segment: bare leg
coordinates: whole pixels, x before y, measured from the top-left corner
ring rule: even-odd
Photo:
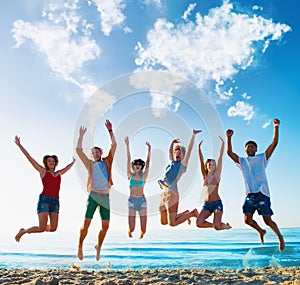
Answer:
[[[226,223],[226,224],[221,221],[223,213],[222,211],[218,210],[217,209],[214,213],[214,218],[213,225],[214,229],[219,230],[223,230],[232,228],[230,224],[228,223]]]
[[[48,227],[47,225],[47,230],[45,231],[54,232],[56,231],[58,226],[58,222],[59,214],[57,213],[50,213],[49,215],[50,219],[50,223]]]
[[[260,241],[262,245],[264,242],[264,235],[266,234],[266,230],[262,229],[256,222],[257,221],[253,220],[253,214],[245,214],[244,216],[244,220],[246,224],[250,226],[256,230],[257,230],[260,236]]]
[[[88,232],[88,229],[91,223],[91,220],[93,219],[85,219],[84,222],[83,226],[80,228],[80,232],[78,248],[78,258],[81,260],[83,260],[84,257],[83,252],[83,243],[86,236]]]
[[[131,239],[132,235],[133,230],[134,232],[136,221],[136,210],[132,209],[129,209],[128,224],[129,224],[128,235]]]
[[[188,212],[184,212],[179,215],[175,212],[168,213],[170,214],[168,216],[169,220],[169,225],[172,226],[176,226],[186,221],[192,217],[198,217],[198,213],[197,209],[192,210],[194,211]]]
[[[202,228],[212,228],[213,226],[213,224],[209,222],[206,221],[206,219],[212,214],[209,211],[205,210],[201,210],[197,218],[197,219],[196,223],[197,227]]]
[[[189,213],[189,210],[185,210],[184,212],[177,214],[176,218],[180,217],[183,213],[184,214]],[[187,219],[188,225],[192,224],[191,223],[191,220],[189,219]]]
[[[96,246],[95,244],[96,254],[96,260],[98,261],[100,258],[100,251],[104,240],[108,229],[109,227],[109,220],[102,220],[102,228],[99,233],[98,236],[98,242]]]
[[[162,225],[168,225],[168,215],[166,210],[162,211],[160,211],[160,221]]]
[[[274,232],[277,236],[279,240],[279,248],[281,252],[284,249],[285,245],[283,237],[281,234],[279,229],[277,225],[271,218],[271,216],[263,216],[264,221]]]
[[[32,233],[40,233],[48,230],[49,228],[49,226],[47,226],[48,218],[48,212],[41,212],[43,213],[38,213],[39,222],[39,226],[34,226],[27,229],[21,228],[15,237],[15,239],[18,243],[19,242],[22,236],[27,233],[29,234]],[[55,229],[56,231],[56,228]]]
[[[140,233],[140,238],[141,240],[146,232],[147,220],[147,209],[141,209],[143,210],[139,211],[140,221],[141,232]]]

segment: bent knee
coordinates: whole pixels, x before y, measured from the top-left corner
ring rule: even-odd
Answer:
[[[253,219],[249,217],[245,217],[244,220],[245,223],[249,225],[250,224],[253,222]]]
[[[170,225],[168,226],[175,227],[177,225],[174,221],[170,221],[168,224]]]

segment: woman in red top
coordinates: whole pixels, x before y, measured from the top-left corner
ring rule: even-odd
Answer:
[[[56,171],[55,170],[58,163],[58,158],[54,155],[48,155],[44,156],[43,161],[44,167],[42,166],[34,160],[21,144],[19,136],[15,136],[15,142],[26,157],[33,166],[40,174],[42,180],[43,186],[43,190],[39,197],[38,205],[37,210],[39,221],[39,225],[31,227],[27,229],[21,228],[15,238],[16,241],[19,242],[22,236],[27,233],[37,233],[46,231],[51,232],[56,231],[58,223],[59,209],[59,194],[61,178],[61,175],[67,172],[71,168],[75,161],[73,157],[73,161],[63,169]],[[49,217],[50,222],[48,225],[48,218]]]

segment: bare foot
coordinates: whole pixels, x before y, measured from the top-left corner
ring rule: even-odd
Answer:
[[[192,224],[191,223],[191,220],[189,219],[187,219],[188,225]]]
[[[78,249],[78,258],[81,260],[83,260],[84,256],[83,253],[82,246],[79,246]]]
[[[100,253],[101,247],[98,247],[98,245],[95,245],[96,253],[96,259],[97,261],[100,260]]]
[[[279,240],[279,248],[281,252],[285,247],[284,239],[283,239],[282,235],[280,235]]]
[[[133,237],[132,234],[132,233],[129,229],[128,231],[128,235],[130,239],[131,238]]]
[[[260,233],[260,240],[261,244],[264,244],[264,235],[266,234],[266,230],[262,229],[262,231]]]
[[[21,228],[18,233],[15,237],[15,239],[18,243],[19,242],[21,238],[26,232],[27,231],[23,228]]]
[[[224,228],[227,229],[231,229],[233,227],[228,223],[226,223]]]
[[[145,233],[146,232],[141,231],[140,236],[139,238],[142,239]]]
[[[194,214],[192,216],[197,218],[199,214],[197,209],[196,208],[190,213]]]

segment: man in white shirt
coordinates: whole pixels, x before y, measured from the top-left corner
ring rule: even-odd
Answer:
[[[276,234],[279,240],[279,248],[281,251],[285,248],[284,240],[276,223],[272,219],[273,212],[271,208],[269,187],[265,169],[268,164],[270,158],[278,143],[278,131],[280,123],[279,119],[274,119],[273,121],[274,129],[273,140],[264,153],[258,154],[256,156],[257,144],[253,141],[248,141],[245,145],[245,151],[248,157],[240,157],[235,153],[232,150],[231,138],[233,134],[233,131],[229,129],[226,133],[227,137],[227,153],[232,160],[234,161],[241,170],[243,174],[245,184],[246,194],[247,195],[243,206],[244,220],[246,224],[258,231],[261,243],[264,243],[264,236],[267,232],[261,228],[253,218],[253,215],[257,209],[259,215],[262,215],[264,221]]]

